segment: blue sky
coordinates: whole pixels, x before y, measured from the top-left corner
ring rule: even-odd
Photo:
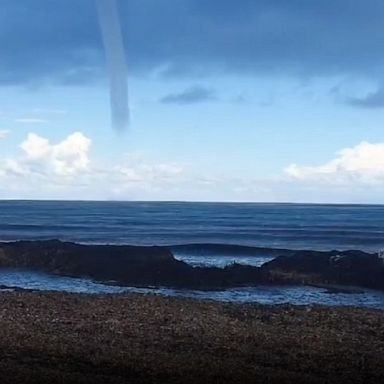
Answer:
[[[130,127],[123,135],[111,129],[107,71],[94,0],[3,0],[0,15],[0,187],[0,198],[251,201],[384,203],[384,61],[382,21],[384,5],[381,1],[323,0],[242,0],[241,4],[232,0],[122,0],[118,2],[129,71]]]

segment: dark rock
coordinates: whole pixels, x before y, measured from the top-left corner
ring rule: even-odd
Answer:
[[[163,286],[197,288],[229,287],[239,285],[250,285],[261,282],[262,271],[257,268],[235,265],[224,269],[216,268],[195,268],[181,261],[175,259],[170,251],[163,247],[120,246],[112,245],[84,245],[54,240],[48,241],[22,241],[10,243],[0,243],[0,267],[7,267],[31,269],[60,275],[86,277],[101,281],[113,281],[120,284],[139,286]]]
[[[347,251],[341,252],[335,251],[327,252],[305,251],[299,251],[290,256],[279,257],[269,262],[265,263],[262,267],[266,271],[285,274],[290,273],[293,279],[295,276],[304,278],[306,283],[321,283],[347,285],[351,285],[376,289],[384,290],[384,264],[382,259],[376,254],[371,254],[360,251]]]
[[[176,284],[182,275],[187,275],[190,268],[185,264],[174,259],[171,253],[166,248],[156,247],[116,246],[108,245],[84,245],[54,240],[49,241],[22,241],[11,243],[3,243],[0,247],[0,267],[27,268],[61,275],[90,277],[94,279],[103,281],[110,280],[135,284],[161,284],[166,281],[168,275],[172,275]]]
[[[223,269],[214,267],[193,267],[174,258],[170,250],[164,247],[152,247],[101,245],[84,245],[52,240],[50,241],[23,241],[8,243],[0,243],[0,267],[23,268],[61,275],[79,277],[87,277],[100,281],[108,282],[112,281],[122,285],[141,286],[163,286],[183,288],[209,289],[270,284],[347,285],[384,290],[384,261],[377,255],[356,251],[336,252],[296,251],[292,255],[279,257],[258,267],[234,264]]]

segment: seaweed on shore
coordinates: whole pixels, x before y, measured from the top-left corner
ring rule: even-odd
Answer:
[[[94,384],[115,383],[282,383],[382,383],[384,378],[384,311],[316,306],[303,306],[281,305],[277,306],[239,305],[161,297],[150,295],[128,295],[96,296],[56,293],[17,292],[0,294],[0,380],[2,384],[35,383],[90,383]]]

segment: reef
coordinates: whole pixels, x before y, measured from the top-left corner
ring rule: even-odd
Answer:
[[[324,285],[324,284],[352,286],[384,290],[384,259],[377,254],[372,254],[360,251],[353,251],[336,251],[324,252],[310,251],[298,251],[289,256],[281,256],[263,265],[262,269],[270,271],[271,277],[275,275],[277,280],[286,280],[291,283],[295,281],[301,284],[312,284]]]
[[[161,286],[203,289],[224,288],[273,284],[330,285],[353,286],[384,290],[384,260],[377,254],[371,254],[360,251],[328,252],[306,251],[292,251],[276,258],[258,267],[235,264],[223,268],[209,267],[194,267],[174,258],[170,249],[163,247],[153,247],[105,245],[85,245],[55,240],[47,241],[23,241],[0,243],[0,268],[20,268],[73,277],[86,277],[99,281],[132,286]]]

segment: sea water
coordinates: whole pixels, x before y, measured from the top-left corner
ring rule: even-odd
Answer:
[[[216,266],[223,267],[234,262],[258,266],[280,254],[284,255],[291,250],[301,249],[314,250],[337,250],[358,249],[374,253],[384,247],[384,205],[324,205],[290,204],[224,203],[142,202],[94,202],[72,201],[0,201],[0,240],[5,241],[47,239],[57,239],[88,244],[121,244],[169,246],[175,257],[195,266]],[[187,295],[200,298],[211,298],[219,300],[305,303],[312,302],[360,305],[365,304],[380,307],[384,300],[380,293],[369,291],[358,294],[330,294],[318,288],[275,288],[246,288],[212,292],[202,291],[176,291],[160,289],[160,293]],[[109,288],[86,280],[60,280],[57,276],[51,280],[45,275],[32,275],[32,280],[37,284],[34,289],[55,288],[64,290],[63,282],[74,291],[103,292],[109,289],[115,293],[116,287]],[[19,286],[30,287],[29,283],[23,286],[19,275],[8,272],[8,280],[0,280],[0,284],[13,285],[19,279]],[[5,279],[7,272],[0,277]]]

